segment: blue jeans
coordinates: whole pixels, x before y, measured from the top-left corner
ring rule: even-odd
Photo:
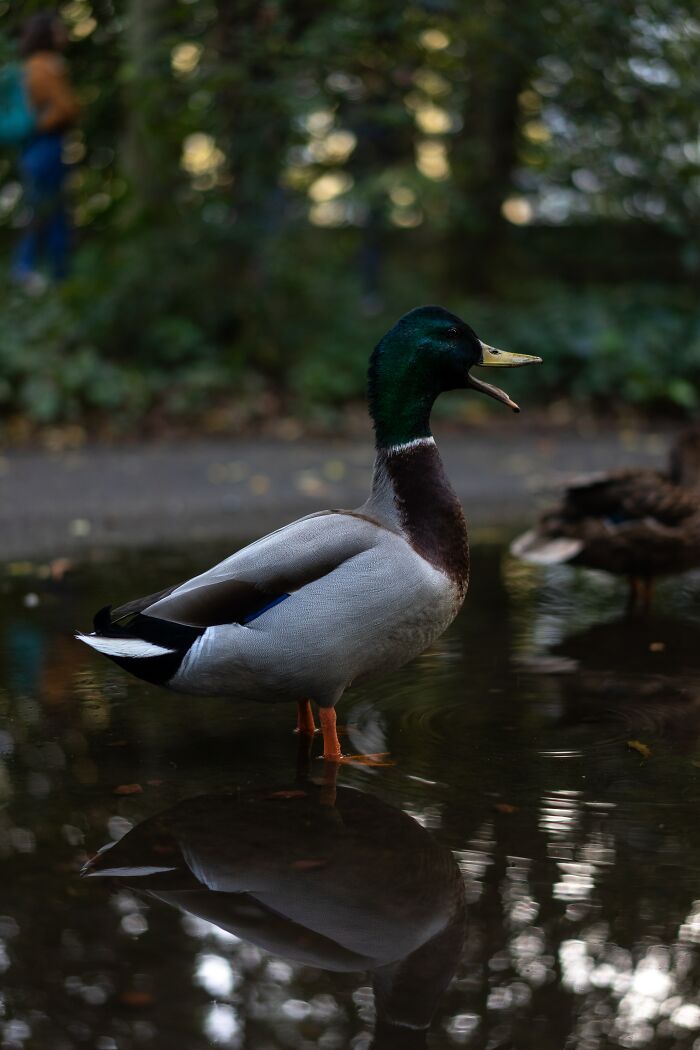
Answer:
[[[36,135],[23,148],[20,159],[20,166],[26,201],[32,212],[32,218],[14,254],[12,267],[14,276],[20,280],[36,270],[43,256],[48,260],[53,277],[58,280],[66,276],[69,256],[69,231],[63,191],[67,169],[62,159],[62,135],[57,132]]]

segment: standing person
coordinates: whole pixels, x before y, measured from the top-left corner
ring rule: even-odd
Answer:
[[[26,200],[32,212],[30,223],[18,246],[13,259],[12,274],[17,282],[31,292],[41,291],[45,282],[38,270],[39,261],[46,256],[54,280],[60,280],[66,276],[69,259],[69,229],[64,197],[64,186],[67,169],[62,157],[64,133],[77,121],[79,106],[68,77],[67,66],[62,54],[68,42],[67,30],[58,15],[52,12],[43,12],[31,16],[24,25],[21,41],[25,87],[30,106],[36,115],[36,131],[23,146],[20,159],[20,168]]]

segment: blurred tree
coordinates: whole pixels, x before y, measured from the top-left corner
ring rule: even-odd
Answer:
[[[533,89],[539,96],[540,113],[528,136],[536,156],[525,154],[523,160],[541,174],[532,181],[541,197],[536,214],[544,220],[563,222],[578,214],[600,218],[634,219],[669,226],[691,240],[697,227],[700,154],[697,145],[697,100],[700,89],[700,25],[694,5],[683,0],[654,0],[646,4],[629,1],[617,5],[564,5],[548,53],[541,58]],[[547,191],[552,199],[547,207],[542,198]]]
[[[172,95],[170,69],[170,44],[172,37],[169,24],[172,5],[166,0],[127,0],[123,38],[124,55],[122,73],[125,89],[124,95],[125,131],[122,147],[122,164],[129,179],[132,208],[139,217],[153,222],[172,208],[179,171],[180,145],[172,135],[165,134]]]
[[[652,295],[677,313],[679,331],[695,346],[692,282],[700,271],[697,237],[700,178],[696,101],[700,90],[700,25],[692,0],[589,0],[456,5],[446,0],[424,0],[399,7],[386,0],[356,0],[320,7],[309,0],[227,3],[222,0],[71,0],[61,8],[73,39],[68,57],[85,104],[83,125],[69,144],[78,247],[74,277],[60,294],[30,305],[6,292],[15,332],[0,339],[0,404],[51,419],[122,405],[131,419],[147,407],[197,412],[229,386],[253,402],[262,385],[284,396],[337,401],[360,394],[366,345],[396,313],[420,301],[479,295],[487,299],[464,308],[487,315],[490,299],[518,303],[516,340],[529,341],[533,319],[569,300],[552,282],[602,285],[600,313],[616,331],[614,287],[629,280],[665,282],[682,290]],[[0,159],[0,235],[9,243],[26,217],[10,154]],[[24,17],[40,3],[0,4],[0,46],[6,55]],[[74,366],[23,380],[22,345]],[[561,362],[577,359],[572,341],[561,338]],[[577,383],[582,398],[598,382],[592,372]],[[647,383],[654,405],[674,397]],[[110,396],[95,385],[107,373],[112,376]],[[643,304],[650,296],[642,289],[628,295]]]
[[[512,194],[516,170],[522,156],[521,99],[532,80],[538,60],[549,43],[550,29],[546,16],[556,10],[556,3],[547,10],[538,4],[519,4],[515,8],[504,0],[496,0],[489,7],[488,17],[477,7],[466,12],[454,29],[458,38],[464,41],[461,133],[452,151],[452,166],[456,191],[452,197],[451,269],[477,291],[489,287],[499,279],[498,267],[508,223],[502,211],[505,200]]]

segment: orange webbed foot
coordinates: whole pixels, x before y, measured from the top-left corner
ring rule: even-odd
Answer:
[[[382,753],[362,755],[342,755],[336,724],[336,714],[334,708],[325,708],[321,707],[319,713],[323,735],[324,745],[323,760],[329,763],[363,765],[369,767],[392,766],[395,762],[388,760],[388,753]]]
[[[369,767],[390,767],[396,765],[396,762],[390,759],[388,751],[385,753],[346,755],[341,754],[325,755],[322,756],[325,761],[334,762],[340,764],[352,764]]]

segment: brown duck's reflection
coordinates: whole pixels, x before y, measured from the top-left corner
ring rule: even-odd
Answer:
[[[679,673],[700,674],[700,625],[666,616],[627,617],[608,623],[595,625],[583,632],[571,635],[558,645],[553,652],[571,660],[582,669],[641,674],[675,674]]]
[[[208,921],[264,949],[296,962],[336,972],[371,971],[377,1012],[374,1047],[422,1047],[437,1001],[457,968],[464,935],[464,896],[462,876],[451,853],[407,814],[363,791],[305,780],[288,789],[192,798],[142,822],[87,863],[82,874],[120,879],[158,899]]]
[[[680,753],[693,751],[700,735],[700,626],[668,617],[651,616],[642,618],[626,618],[610,623],[596,625],[583,632],[572,635],[545,653],[527,658],[523,665],[527,671],[543,677],[556,692],[562,705],[561,724],[570,726],[602,722],[615,724],[631,733],[651,733],[665,738]]]

